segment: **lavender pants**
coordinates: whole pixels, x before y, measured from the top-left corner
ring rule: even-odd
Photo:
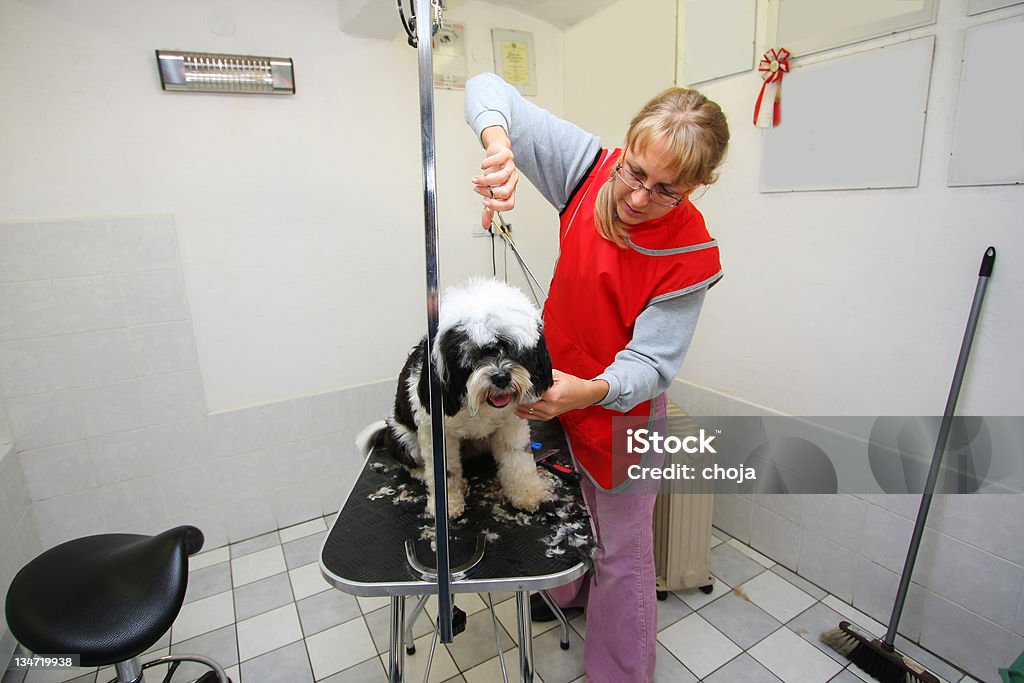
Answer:
[[[612,493],[601,488],[584,475],[580,486],[594,526],[598,547],[591,570],[577,581],[546,591],[560,607],[583,607],[586,611],[586,634],[584,646],[584,665],[589,683],[650,683],[654,679],[657,638],[657,620],[656,577],[653,549],[653,511],[659,486],[657,481],[636,480],[624,491]],[[655,415],[664,416],[665,398],[655,399]],[[660,467],[663,456],[644,460],[644,466]]]

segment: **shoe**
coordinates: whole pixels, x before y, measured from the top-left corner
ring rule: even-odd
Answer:
[[[533,593],[530,597],[531,621],[539,623],[551,622],[557,620],[557,616],[551,609],[543,598],[540,593]],[[567,620],[579,614],[583,614],[583,609],[578,607],[569,607],[560,609]]]

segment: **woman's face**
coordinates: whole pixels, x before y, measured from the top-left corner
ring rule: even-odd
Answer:
[[[643,153],[628,149],[620,160],[623,170],[629,172],[621,174],[629,181],[642,183],[642,187],[631,189],[618,174],[613,175],[613,197],[618,217],[621,222],[631,226],[664,216],[674,208],[653,201],[650,190],[660,191],[679,199],[684,199],[688,193],[686,188],[674,184],[676,172],[671,166],[671,160],[660,143],[656,142],[649,145]],[[630,179],[631,173],[635,180]]]

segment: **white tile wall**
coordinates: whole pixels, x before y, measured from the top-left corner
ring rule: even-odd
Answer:
[[[84,534],[111,531],[154,532],[176,524],[193,523],[203,529],[210,549],[337,511],[358,469],[358,459],[351,446],[355,433],[366,424],[387,415],[394,387],[391,381],[212,415],[208,413],[173,221],[168,215],[0,224],[0,395],[14,443],[44,547]]]
[[[760,509],[752,516],[751,543],[754,548],[770,557],[787,568],[795,570],[798,566],[801,543],[801,528],[799,524],[784,516],[768,510]],[[759,499],[763,499],[767,496],[759,496],[754,499],[755,507]],[[792,496],[797,499],[802,496]]]
[[[995,663],[1010,663],[1024,646],[1024,521],[1024,493],[1002,495],[939,495],[934,498],[926,533],[901,621],[900,634],[985,680]],[[768,496],[717,495],[713,517],[717,526],[788,567],[792,553],[798,552],[798,573],[883,623],[888,621],[921,496],[858,492],[854,495],[810,495],[803,501],[777,501]],[[670,397],[691,415],[755,415],[771,411],[678,379],[669,390]],[[830,454],[853,452],[857,445],[830,434],[821,436]],[[851,458],[840,458],[837,467],[841,485],[852,477],[865,477]],[[870,433],[871,418],[832,421],[833,426],[846,430],[853,424],[859,433]]]
[[[16,453],[11,445],[0,445],[0,614],[4,613],[8,588],[15,574],[42,549],[29,495]],[[8,630],[5,621],[0,621],[0,663],[9,661],[15,647],[15,642]]]

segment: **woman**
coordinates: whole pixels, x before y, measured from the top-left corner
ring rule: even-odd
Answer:
[[[592,571],[577,582],[547,592],[558,605],[588,610],[584,661],[589,681],[595,683],[654,680],[657,618],[652,520],[658,481],[630,481],[627,468],[637,460],[613,445],[613,431],[665,418],[666,392],[685,357],[707,289],[721,277],[717,243],[709,236],[702,215],[687,199],[696,188],[714,183],[730,137],[720,106],[694,91],[673,87],[649,102],[631,122],[622,149],[604,150],[596,137],[524,100],[517,91],[494,74],[482,74],[467,82],[465,115],[486,150],[481,173],[471,179],[477,193],[484,197],[484,225],[489,227],[491,211],[512,210],[521,171],[560,212],[559,257],[544,310],[545,335],[555,370],[555,384],[536,403],[518,408],[521,417],[544,420],[560,417],[574,458],[586,475],[581,484],[599,542]],[[658,466],[658,457],[643,462],[644,466]]]

